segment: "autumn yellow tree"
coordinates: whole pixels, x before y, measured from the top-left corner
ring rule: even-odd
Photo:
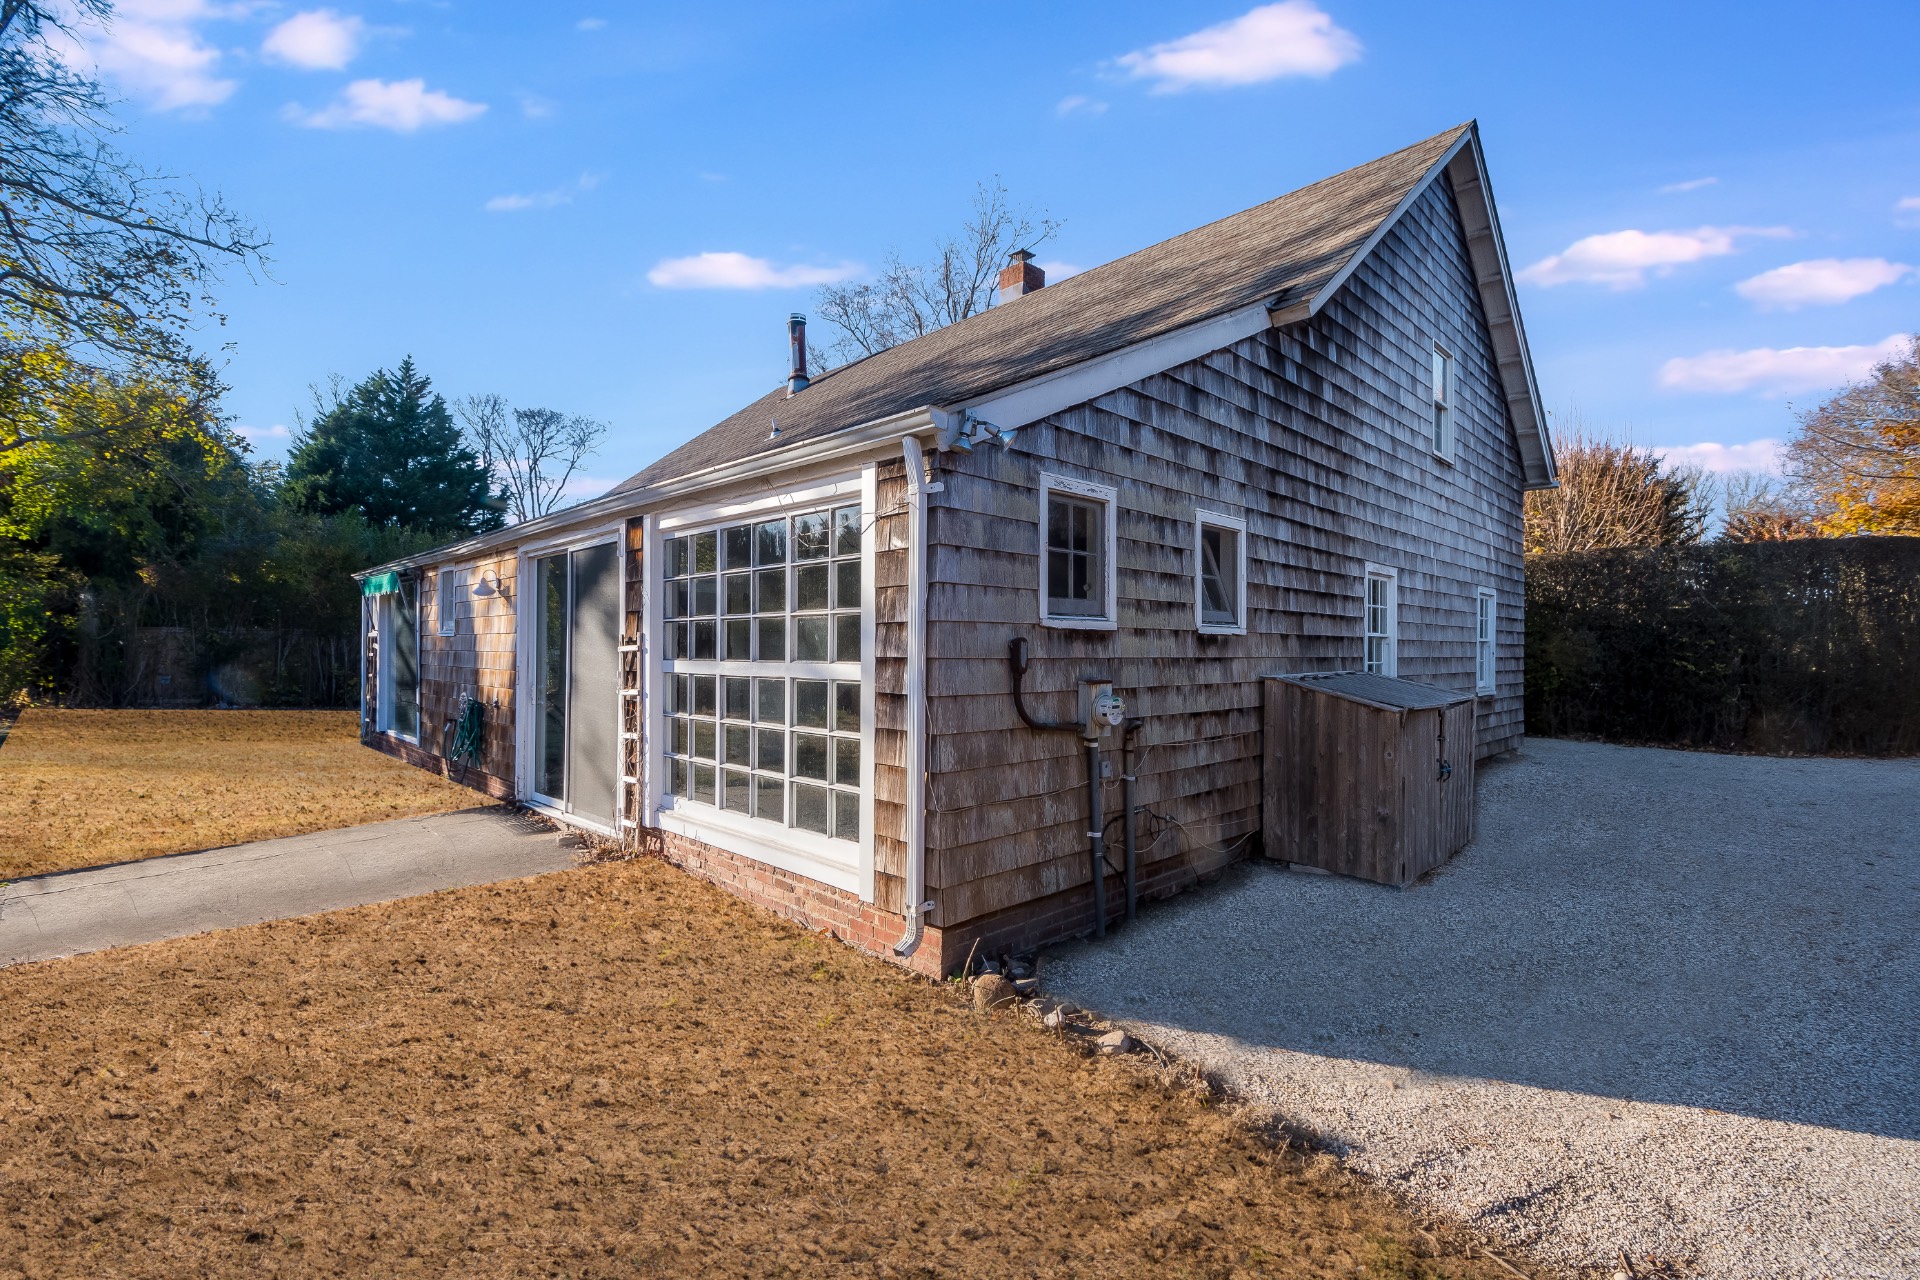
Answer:
[[[1814,511],[1820,531],[1830,537],[1867,534],[1920,536],[1920,337],[1906,353],[1878,365],[1868,377],[1801,416],[1798,431],[1786,448],[1785,470]]]

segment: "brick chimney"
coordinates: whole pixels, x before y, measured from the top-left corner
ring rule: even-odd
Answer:
[[[1011,253],[1008,265],[1003,268],[999,276],[999,289],[1003,299],[1017,297],[1042,289],[1045,284],[1045,272],[1033,262],[1034,254],[1021,248]]]

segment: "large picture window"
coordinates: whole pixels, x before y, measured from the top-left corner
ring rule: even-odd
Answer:
[[[863,517],[857,503],[679,533],[663,541],[662,624],[665,787],[678,803],[702,805],[836,840],[860,840],[862,767]]]

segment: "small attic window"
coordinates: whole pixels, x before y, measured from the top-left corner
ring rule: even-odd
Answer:
[[[1432,417],[1431,430],[1431,449],[1436,456],[1448,462],[1453,461],[1455,428],[1454,419],[1455,379],[1454,357],[1436,343],[1432,353],[1431,384]]]

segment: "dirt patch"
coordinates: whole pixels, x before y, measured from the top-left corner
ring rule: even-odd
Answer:
[[[658,1275],[1506,1277],[1508,1266],[1473,1256],[1467,1237],[1423,1226],[1328,1159],[1273,1146],[1198,1090],[1177,1088],[1145,1060],[1089,1057],[1014,1010],[976,1014],[959,988],[931,985],[766,915],[660,863],[637,861],[1,971],[0,1268],[33,1276],[490,1275]]]
[[[79,710],[27,708],[0,753],[0,880],[488,804],[488,798],[361,746],[354,711]]]

